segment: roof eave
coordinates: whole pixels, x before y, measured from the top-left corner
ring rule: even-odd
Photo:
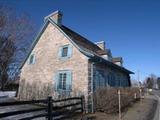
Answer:
[[[94,55],[94,57],[91,57],[91,59],[98,60],[98,62],[105,62],[105,63],[114,67],[120,70],[129,74],[133,74],[135,73],[131,71],[126,69],[126,68],[119,66],[109,61],[104,59],[105,58],[99,57],[101,56]],[[97,61],[96,60],[96,62],[97,62]]]

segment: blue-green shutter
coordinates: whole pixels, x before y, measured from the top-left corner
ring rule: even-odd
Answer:
[[[60,73],[56,72],[54,78],[55,82],[54,87],[56,91],[60,88],[58,88],[59,86],[59,74]]]
[[[72,55],[72,45],[69,45],[68,48],[68,57],[71,57]]]
[[[30,56],[29,55],[27,62],[29,66],[30,63]]]
[[[33,60],[32,64],[35,64],[36,60],[34,53],[33,55]]]
[[[71,90],[72,88],[72,75],[71,71],[68,71],[66,72],[67,74],[66,87],[67,90]]]
[[[62,56],[62,47],[60,47],[58,51],[58,57],[61,58]]]
[[[30,65],[31,64],[30,61],[32,55],[31,54],[28,58],[28,64]]]

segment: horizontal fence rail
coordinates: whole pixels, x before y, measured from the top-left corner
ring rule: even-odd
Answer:
[[[45,108],[36,108],[32,109],[22,110],[10,112],[4,113],[0,113],[0,118],[11,116],[21,114],[27,113],[40,111],[45,110],[47,109]]]
[[[31,104],[42,103],[47,103],[47,102],[46,98],[45,100],[36,100],[26,101],[22,101],[8,102],[4,102],[0,103],[0,108],[2,106],[6,106],[19,105]]]
[[[28,116],[24,118],[18,119],[21,120],[30,120],[36,118],[45,117],[49,120],[60,120],[71,117],[75,114],[79,113],[83,113],[84,107],[84,98],[82,97],[74,97],[62,99],[57,100],[53,100],[52,97],[48,97],[47,99],[38,100],[24,101],[6,102],[0,103],[0,107],[15,106],[22,105],[26,105],[43,104],[43,107],[37,108],[30,108],[23,110],[12,111],[0,113],[0,118],[9,117],[11,116],[20,115],[28,113],[39,112],[44,112],[32,116]]]

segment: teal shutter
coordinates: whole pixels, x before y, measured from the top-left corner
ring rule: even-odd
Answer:
[[[28,63],[30,66],[31,62],[30,64],[31,58],[32,55],[31,54],[28,58]]]
[[[62,54],[62,47],[60,47],[58,51],[58,57],[61,58]]]
[[[68,57],[71,57],[72,55],[72,46],[70,44],[68,47]]]
[[[55,77],[55,82],[54,87],[56,91],[59,89],[59,73],[57,72],[56,71],[55,75],[54,79]]]
[[[29,66],[30,62],[30,55],[28,58],[27,64],[28,63]]]
[[[35,64],[35,60],[36,60],[34,53],[33,55],[33,59],[32,64]]]
[[[69,90],[69,92],[72,88],[72,75],[71,71],[68,71],[66,72],[67,74],[66,86],[66,90]]]

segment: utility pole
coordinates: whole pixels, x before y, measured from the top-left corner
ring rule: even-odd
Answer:
[[[139,89],[141,87],[140,82],[140,71],[138,69],[137,74],[137,78],[139,85]]]

